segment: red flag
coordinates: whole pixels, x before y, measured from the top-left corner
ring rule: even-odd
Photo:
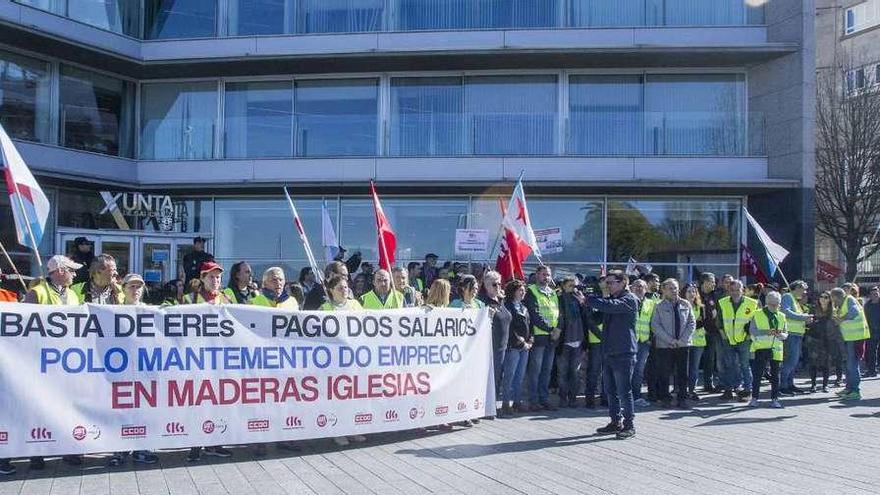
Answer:
[[[817,279],[832,282],[836,281],[838,277],[842,274],[842,269],[841,269],[835,265],[817,258]]]
[[[741,249],[740,271],[743,276],[754,278],[757,282],[765,284],[769,282],[769,279],[759,265],[750,249],[746,246],[742,244]]]
[[[531,253],[540,256],[539,248],[531,224],[521,179],[517,183],[502,220],[502,226],[504,230],[499,256],[496,262],[496,269],[505,281],[513,278],[526,279],[522,265]]]
[[[376,191],[375,184],[371,180],[370,185],[374,206],[376,219],[379,255],[379,264],[380,268],[390,271],[395,261],[396,243],[396,236],[383,210],[378,196]]]

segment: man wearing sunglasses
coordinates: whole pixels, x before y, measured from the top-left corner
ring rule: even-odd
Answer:
[[[622,271],[613,271],[608,273],[606,280],[610,296],[606,297],[591,295],[586,296],[586,305],[601,312],[603,316],[603,358],[604,390],[608,398],[610,423],[604,427],[597,429],[598,434],[616,434],[617,439],[624,440],[635,436],[634,419],[634,405],[631,385],[636,353],[636,320],[639,309],[639,300],[628,290],[628,277]]]

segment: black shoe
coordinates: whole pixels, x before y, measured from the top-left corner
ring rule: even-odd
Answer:
[[[733,400],[733,392],[730,390],[726,390],[720,397],[721,400]]]
[[[795,395],[803,395],[809,393],[805,390],[797,387],[793,387],[789,390]]]
[[[598,434],[615,434],[623,430],[623,426],[622,423],[616,422],[611,422],[604,427],[599,428],[595,429]]]
[[[122,466],[125,462],[125,454],[121,452],[117,452],[112,455],[107,461],[107,467],[117,467]]]
[[[696,392],[693,391],[688,394],[687,399],[692,401],[696,402],[700,401],[701,398],[700,397]]]
[[[784,396],[794,396],[795,394],[796,393],[792,390],[788,389],[782,389],[780,390],[779,391],[779,395]]]
[[[205,455],[210,456],[224,458],[228,458],[232,456],[232,453],[228,450],[221,447],[204,447],[203,450]]]
[[[12,465],[8,459],[0,460],[0,475],[12,475],[16,473],[16,468]]]
[[[149,465],[157,463],[159,459],[157,455],[150,451],[144,450],[132,452],[132,459],[134,463]]]
[[[596,407],[595,401],[595,397],[586,397],[585,400],[585,407],[588,409],[592,409]]]
[[[626,440],[635,436],[636,433],[633,425],[627,425],[620,431],[616,433],[616,440]]]
[[[540,404],[542,410],[549,411],[556,411],[559,409],[558,408],[552,405],[548,402],[549,403],[544,403]]]
[[[189,462],[196,462],[200,461],[201,457],[201,447],[192,447],[189,452],[186,459]]]
[[[810,394],[811,393],[815,393],[817,389],[816,385],[812,385],[809,389]]]
[[[43,470],[45,467],[45,462],[43,457],[31,457],[30,462],[29,469],[34,470]]]

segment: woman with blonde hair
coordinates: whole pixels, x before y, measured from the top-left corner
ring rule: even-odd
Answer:
[[[448,307],[450,302],[451,286],[448,280],[442,279],[436,279],[431,285],[429,289],[425,304],[431,307]]]
[[[696,385],[699,377],[700,369],[700,362],[706,346],[706,334],[703,317],[704,311],[704,306],[697,285],[693,283],[688,283],[682,290],[682,298],[686,300],[691,305],[696,323],[696,327],[689,348],[688,382],[687,399],[694,401],[699,401],[699,396],[696,392]]]

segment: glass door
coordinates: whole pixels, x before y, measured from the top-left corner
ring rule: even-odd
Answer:
[[[133,238],[129,237],[101,236],[96,240],[95,247],[96,254],[107,254],[111,256],[116,260],[118,273],[120,281],[124,276],[132,271],[134,266]]]
[[[172,247],[173,240],[169,239],[155,238],[140,238],[140,249],[141,273],[145,281],[149,285],[160,286],[174,278],[176,271],[176,260],[175,253]]]

